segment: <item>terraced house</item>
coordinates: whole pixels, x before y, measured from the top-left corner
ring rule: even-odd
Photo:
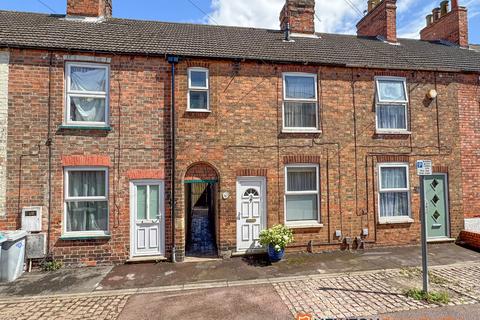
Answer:
[[[278,30],[172,23],[112,18],[112,2],[107,0],[68,0],[66,16],[0,11],[0,229],[22,228],[22,221],[38,217],[37,227],[30,230],[47,234],[47,250],[53,258],[69,264],[90,265],[165,258],[180,262],[190,256],[228,256],[259,251],[258,232],[269,226],[282,223],[294,229],[295,241],[287,250],[335,250],[416,244],[420,237],[420,181],[415,168],[416,159],[432,160],[434,175],[424,178],[429,240],[442,241],[456,238],[466,223],[474,226],[480,213],[479,95],[480,53],[468,47],[467,10],[455,1],[445,1],[429,15],[420,40],[396,37],[396,0],[368,1],[368,13],[357,23],[358,35],[314,33],[314,0],[287,0],[280,16]]]

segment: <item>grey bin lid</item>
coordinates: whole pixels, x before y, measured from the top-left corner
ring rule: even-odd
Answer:
[[[16,230],[12,231],[0,231],[0,234],[3,234],[4,238],[4,241],[16,241],[27,236],[27,232],[23,230]],[[4,242],[1,240],[2,238],[0,237],[0,242]]]

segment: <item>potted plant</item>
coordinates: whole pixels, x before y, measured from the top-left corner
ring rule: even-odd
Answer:
[[[268,229],[264,230],[260,234],[260,244],[267,247],[268,256],[271,262],[276,262],[281,260],[284,256],[285,248],[289,243],[293,242],[293,234],[290,229],[283,225],[276,225]]]

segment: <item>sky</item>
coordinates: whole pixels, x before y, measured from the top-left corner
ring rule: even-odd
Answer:
[[[113,0],[113,16],[123,18],[196,23],[203,23],[279,29],[278,16],[285,0]],[[367,5],[367,0],[316,0],[316,31],[321,32],[354,34],[356,25]],[[418,38],[419,32],[425,25],[425,16],[440,3],[440,0],[397,0],[397,25],[399,37]],[[0,10],[9,10],[51,13],[65,13],[67,0],[0,0]],[[480,0],[459,0],[460,5],[465,6],[469,9],[469,26],[470,42],[480,44]]]

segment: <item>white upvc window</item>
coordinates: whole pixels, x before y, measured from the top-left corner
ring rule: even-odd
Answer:
[[[188,102],[187,111],[198,112],[210,112],[209,99],[209,70],[205,68],[188,68]]]
[[[86,236],[108,235],[108,222],[109,218],[108,199],[108,169],[103,167],[70,167],[64,169],[64,224],[63,233],[66,237],[72,235]]]
[[[318,116],[317,74],[299,73],[283,73],[283,130],[287,132],[318,132],[318,125],[319,121]]]
[[[67,126],[102,127],[108,126],[109,122],[109,66],[104,64],[69,62],[66,65],[65,75],[66,83],[66,96],[65,117],[64,124]]]
[[[380,222],[409,222],[411,215],[409,179],[409,165],[405,163],[383,163],[378,165],[379,191],[378,198],[379,214]]]
[[[394,77],[375,77],[376,89],[376,130],[380,133],[403,133],[408,132],[408,96],[406,82],[406,78]]]
[[[285,166],[285,215],[286,225],[296,226],[309,225],[316,225],[320,224],[319,207],[319,167],[315,164],[294,164]]]

